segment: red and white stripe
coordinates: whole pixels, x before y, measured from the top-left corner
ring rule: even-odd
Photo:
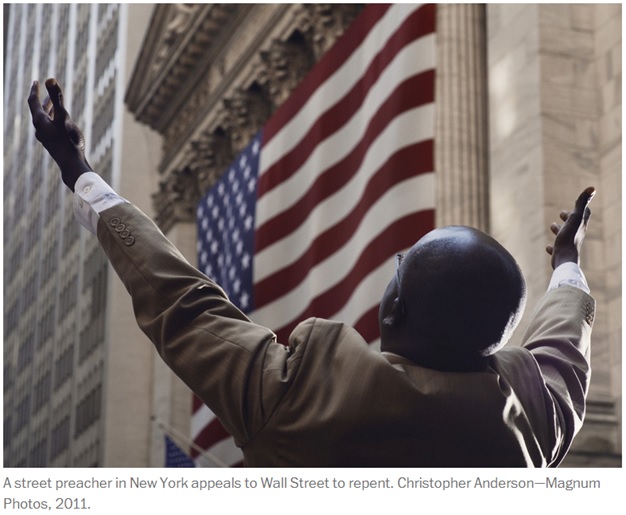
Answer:
[[[256,217],[255,292],[256,310],[250,315],[253,320],[274,329],[283,342],[298,322],[310,316],[338,319],[356,326],[368,341],[377,340],[377,305],[391,274],[390,255],[413,244],[420,235],[433,228],[434,194],[433,138],[434,129],[435,6],[396,5],[370,6],[264,127]]]

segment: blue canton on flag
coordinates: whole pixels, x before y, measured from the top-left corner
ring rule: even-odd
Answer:
[[[261,134],[260,132],[199,203],[197,215],[199,240],[197,244],[200,270],[222,287],[230,299],[238,308],[247,313],[253,309],[253,267],[256,194],[259,163]]]

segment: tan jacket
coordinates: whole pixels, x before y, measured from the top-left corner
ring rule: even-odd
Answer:
[[[286,347],[276,342],[273,332],[255,324],[229,302],[221,288],[190,265],[145,215],[128,203],[101,212],[97,235],[113,266],[131,294],[137,321],[171,369],[214,411],[242,449],[247,466],[409,466],[555,466],[562,460],[583,420],[590,373],[588,358],[595,300],[580,290],[566,285],[543,296],[525,338],[525,348],[506,348],[494,355],[489,371],[478,373],[445,373],[421,367],[401,357],[381,353],[370,348],[355,330],[343,324],[320,319],[308,319],[294,330]]]

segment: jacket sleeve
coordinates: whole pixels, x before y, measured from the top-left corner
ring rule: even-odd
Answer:
[[[546,398],[546,411],[550,414],[549,421],[555,439],[552,456],[547,457],[549,465],[556,466],[562,461],[583,422],[591,372],[590,365],[590,340],[595,311],[595,300],[581,289],[568,286],[562,286],[545,294],[537,308],[524,338],[523,347],[529,351],[536,361],[549,394]]]
[[[286,348],[276,343],[274,334],[268,329],[254,324],[232,304],[219,286],[188,263],[151,220],[132,204],[119,204],[100,213],[97,235],[106,254],[131,296],[136,319],[141,329],[150,339],[165,362],[214,412],[239,445],[245,444],[263,424],[266,411],[273,408],[263,404],[264,384],[272,374],[280,376],[288,355]]]

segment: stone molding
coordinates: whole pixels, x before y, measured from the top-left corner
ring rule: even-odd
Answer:
[[[160,4],[156,7],[130,82],[125,100],[129,109],[139,120],[162,134],[171,117],[185,103],[185,97],[181,95],[187,82],[207,55],[207,50],[217,41],[220,34],[231,26],[240,7],[235,4]]]

